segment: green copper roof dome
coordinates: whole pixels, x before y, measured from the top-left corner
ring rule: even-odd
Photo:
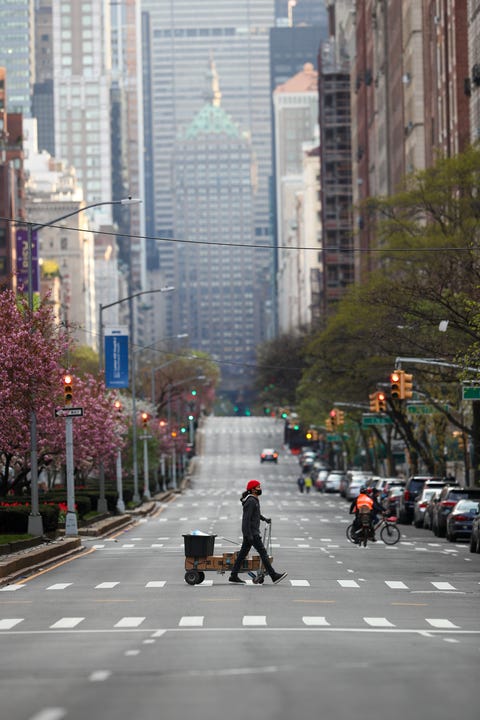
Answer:
[[[196,137],[201,134],[225,134],[238,137],[241,136],[238,126],[226,112],[220,107],[211,104],[207,104],[199,111],[187,129],[185,134],[186,138],[191,139]]]

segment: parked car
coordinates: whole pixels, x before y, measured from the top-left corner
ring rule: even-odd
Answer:
[[[299,463],[303,471],[308,471],[312,470],[316,458],[316,454],[311,450],[305,450],[300,453],[299,458]]]
[[[412,522],[414,514],[414,505],[417,498],[421,493],[426,482],[432,480],[437,480],[441,482],[443,478],[436,478],[433,476],[427,475],[425,476],[411,476],[407,481],[403,493],[399,498],[398,509],[398,520],[400,523],[409,524]]]
[[[475,553],[480,553],[480,514],[475,516],[472,522],[472,528],[470,538],[470,552]]]
[[[260,459],[261,463],[266,462],[271,462],[278,463],[278,453],[275,449],[269,448],[264,448],[260,455]]]
[[[325,482],[325,492],[330,493],[338,493],[340,490],[340,485],[342,478],[345,474],[343,471],[334,470],[329,473]]]
[[[404,490],[404,486],[399,484],[400,485],[392,485],[388,491],[387,494],[382,503],[386,513],[390,516],[394,516],[398,518],[398,511],[399,499],[402,494]]]
[[[430,500],[435,497],[438,497],[443,486],[443,484],[431,483],[425,483],[424,487],[420,495],[414,503],[414,512],[413,523],[416,528],[424,528],[424,523],[425,513]]]
[[[323,468],[318,470],[316,476],[314,480],[314,484],[316,488],[319,492],[324,492],[325,488],[325,483],[330,471],[327,469]]]
[[[478,500],[464,499],[458,501],[453,509],[447,518],[446,539],[451,542],[455,542],[459,537],[469,539],[472,531],[473,520],[479,513],[479,504]]]
[[[434,507],[432,517],[432,529],[435,535],[439,537],[445,537],[447,528],[447,518],[459,500],[466,499],[475,499],[478,503],[480,500],[480,489],[476,488],[464,488],[457,486],[445,485],[442,490]]]
[[[355,475],[350,481],[346,493],[346,499],[350,501],[358,497],[360,489],[365,483],[366,479],[365,476]]]
[[[433,530],[433,512],[443,486],[435,488],[435,489],[433,494],[428,501],[425,510],[423,518],[423,528],[427,530]]]

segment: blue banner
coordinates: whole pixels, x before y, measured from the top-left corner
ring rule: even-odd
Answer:
[[[123,327],[107,328],[105,332],[104,345],[105,369],[105,386],[111,388],[125,388],[129,387],[129,364],[128,341],[128,331],[127,326]]]

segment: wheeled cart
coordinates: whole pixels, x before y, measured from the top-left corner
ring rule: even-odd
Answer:
[[[239,552],[227,553],[220,555],[214,555],[214,544],[216,536],[184,535],[185,547],[185,581],[190,585],[201,584],[205,579],[205,572],[213,571],[223,574],[231,571]],[[259,555],[253,555],[244,560],[238,572],[248,572],[254,584],[263,584],[265,576],[265,569]],[[264,531],[263,541],[269,555],[270,562],[274,562],[271,556],[271,525],[267,524]]]

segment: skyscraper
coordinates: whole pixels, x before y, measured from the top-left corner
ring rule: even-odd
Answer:
[[[153,179],[155,196],[154,219],[155,235],[166,238],[174,238],[174,200],[171,186],[172,168],[175,173],[175,159],[171,153],[178,132],[188,127],[204,101],[204,72],[212,53],[222,85],[222,108],[243,129],[250,133],[252,148],[257,160],[258,173],[253,208],[253,222],[251,243],[261,247],[272,247],[270,208],[271,146],[271,105],[269,71],[269,30],[275,24],[274,0],[179,0],[173,3],[142,0],[142,10],[149,15],[143,24],[149,33],[143,44],[150,47],[150,54],[144,61],[144,79],[149,76],[151,85],[144,84],[145,101],[150,104],[153,119],[151,146],[145,150],[153,156]],[[264,282],[256,290],[256,302],[264,317],[259,317],[261,338],[274,331],[268,313],[272,306],[272,284],[273,252],[263,251],[256,261],[263,266]],[[169,278],[175,285],[172,243],[160,243],[161,263]],[[172,326],[172,333],[185,331]]]
[[[2,39],[0,43],[0,67],[5,67],[7,71],[7,94],[8,102],[7,113],[20,113],[25,117],[31,117],[31,97],[32,87],[35,77],[34,30],[34,5],[33,0],[0,0],[0,26],[2,33]]]
[[[188,333],[190,346],[209,353],[219,362],[222,376],[222,389],[235,395],[251,386],[255,349],[261,337],[255,286],[258,278],[255,268],[257,251],[252,244],[254,225],[253,181],[255,161],[250,138],[222,108],[217,76],[212,62],[212,94],[185,130],[180,131],[174,148],[172,193],[174,204],[174,217],[176,272],[176,291],[173,297],[175,326]]]

